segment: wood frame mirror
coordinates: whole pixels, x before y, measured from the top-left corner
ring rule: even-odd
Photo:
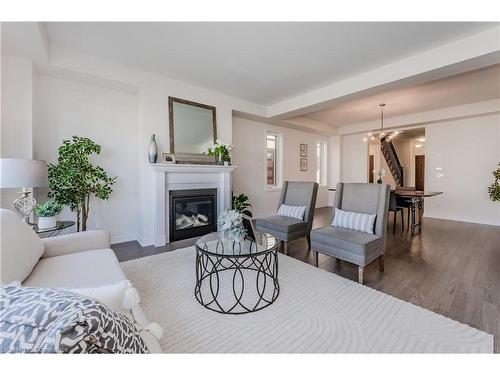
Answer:
[[[168,99],[169,123],[170,147],[170,153],[176,154],[176,158],[181,162],[183,154],[189,159],[190,154],[194,159],[204,156],[202,151],[198,152],[191,150],[176,149],[175,134],[175,129],[176,125],[175,120],[176,116],[174,112],[176,104],[180,105],[180,108],[190,106],[195,107],[192,109],[200,109],[202,110],[197,112],[207,118],[206,120],[207,126],[211,126],[211,130],[213,135],[213,143],[215,143],[217,138],[216,107],[179,98],[169,96]],[[205,126],[204,124],[196,123],[196,121],[192,121],[186,120],[186,124],[181,125],[190,127],[193,135],[199,134],[199,129]],[[212,117],[211,122],[208,119],[208,114],[202,112],[204,111],[211,112]],[[181,156],[180,161],[177,155]]]

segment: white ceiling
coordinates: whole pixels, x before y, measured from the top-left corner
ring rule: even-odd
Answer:
[[[196,85],[264,105],[269,105],[438,46],[498,25],[494,23],[431,22],[379,23],[362,22],[300,23],[144,23],[83,22],[65,23],[45,23],[49,42],[62,45],[85,53]]]
[[[388,91],[384,93],[336,105],[329,109],[304,115],[304,117],[338,127],[375,120],[380,117],[379,103],[385,103],[384,113],[386,117],[397,116],[433,110],[435,109],[500,98],[500,64],[494,66],[411,87],[397,90]]]

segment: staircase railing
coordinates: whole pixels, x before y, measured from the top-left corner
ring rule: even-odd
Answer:
[[[393,177],[395,181],[397,186],[404,186],[403,168],[399,160],[397,153],[393,144],[385,137],[381,139],[381,151]]]

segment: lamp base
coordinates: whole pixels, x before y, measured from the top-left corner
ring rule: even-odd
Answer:
[[[34,198],[30,196],[31,192],[25,188],[19,193],[22,196],[14,201],[14,206],[15,208],[23,218],[23,221],[30,226],[34,226],[36,224],[29,222],[29,217],[31,213],[36,206],[37,202]]]

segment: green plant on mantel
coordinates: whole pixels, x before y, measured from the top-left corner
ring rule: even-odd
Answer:
[[[499,168],[498,168],[494,171],[493,172],[494,179],[495,179],[491,186],[488,189],[489,195],[491,200],[494,201],[500,201],[500,163],[498,163]]]
[[[73,136],[71,140],[64,140],[62,145],[58,150],[58,160],[56,164],[49,164],[48,169],[49,186],[50,190],[48,194],[48,198],[52,198],[58,203],[64,205],[68,205],[71,211],[76,211],[77,217],[77,231],[85,231],[87,228],[87,221],[89,213],[90,197],[94,196],[100,199],[108,200],[112,192],[112,185],[116,182],[116,177],[109,177],[102,167],[93,165],[89,157],[93,154],[100,154],[102,147],[88,138]]]

